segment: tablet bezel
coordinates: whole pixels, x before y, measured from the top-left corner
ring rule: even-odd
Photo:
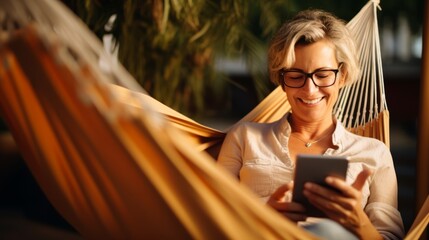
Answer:
[[[307,211],[306,214],[312,217],[325,217],[324,213],[312,205],[303,194],[303,187],[306,182],[311,182],[330,188],[325,182],[325,178],[328,176],[335,176],[345,180],[347,172],[349,159],[348,157],[340,156],[319,155],[299,154],[297,156],[296,165],[294,173],[294,185],[292,201],[301,203],[305,206]]]

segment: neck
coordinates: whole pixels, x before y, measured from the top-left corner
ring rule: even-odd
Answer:
[[[306,122],[299,119],[297,119],[291,114],[288,120],[291,127],[292,133],[293,133],[300,136],[300,137],[306,141],[310,141],[321,137],[325,135],[333,132],[335,128],[335,123],[333,119],[334,118],[324,119],[320,121],[312,122]]]

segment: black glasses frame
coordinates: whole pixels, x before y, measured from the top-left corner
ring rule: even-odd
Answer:
[[[310,78],[315,86],[319,87],[320,88],[329,87],[335,84],[338,72],[339,72],[343,64],[344,63],[340,63],[337,69],[319,69],[314,71],[310,73],[305,72],[301,70],[283,70],[285,69],[280,70],[279,74],[281,79],[282,79],[282,84],[285,86],[292,88],[302,88],[305,84],[308,78]],[[313,78],[313,76],[316,72],[317,73],[322,71],[330,71],[334,72],[335,75],[333,83],[329,85],[323,86],[317,85]],[[301,73],[305,75],[305,78],[301,86],[291,86],[287,85],[284,79],[285,74],[289,72],[296,72]]]

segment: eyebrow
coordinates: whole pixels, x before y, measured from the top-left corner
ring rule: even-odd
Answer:
[[[297,68],[291,68],[287,69],[284,69],[284,71],[296,71],[300,72],[309,73],[307,72],[304,71],[304,70]],[[321,70],[332,70],[336,68],[328,67],[320,67],[322,68],[318,68],[313,71],[312,72],[315,72]],[[309,74],[310,73],[311,73],[310,71]]]

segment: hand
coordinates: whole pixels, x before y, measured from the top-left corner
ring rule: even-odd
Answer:
[[[284,199],[286,192],[291,191],[293,188],[293,182],[289,182],[288,184],[285,184],[279,187],[270,197],[267,202],[267,204],[285,216],[290,220],[296,222],[300,221],[304,221],[307,217],[304,213],[305,209],[303,205],[295,202],[288,202],[284,200]]]
[[[339,190],[339,192],[329,189],[313,183],[306,183],[304,186],[304,195],[308,198],[309,202],[321,210],[331,219],[339,223],[359,237],[371,237],[373,239],[377,239],[381,237],[363,210],[361,206],[362,195],[361,191],[366,180],[372,173],[369,169],[365,169],[360,172],[355,181],[352,185],[348,185],[344,180],[334,177],[326,177],[326,183],[334,188]]]

